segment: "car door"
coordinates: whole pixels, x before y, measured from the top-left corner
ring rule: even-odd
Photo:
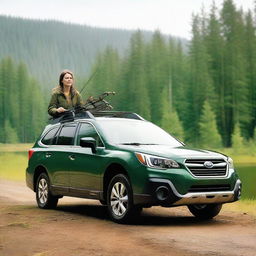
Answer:
[[[63,124],[60,129],[56,138],[53,143],[53,144],[47,152],[48,156],[48,167],[51,171],[52,183],[55,186],[65,188],[67,191],[70,184],[69,171],[72,167],[71,154],[72,156],[72,149],[74,146],[74,140],[77,124],[73,123]]]
[[[101,175],[104,169],[105,156],[105,148],[103,143],[100,137],[95,128],[91,123],[83,122],[79,124],[76,141],[77,147],[73,151],[73,162],[72,169],[70,172],[70,184],[72,188],[81,190],[100,190],[101,183]],[[84,137],[93,137],[96,141],[96,153],[92,152],[91,148],[80,147],[80,139]]]
[[[48,131],[41,141],[43,147],[41,148],[40,157],[41,160],[40,163],[42,165],[46,168],[47,171],[52,185],[55,186],[68,186],[67,182],[65,182],[66,178],[61,176],[60,166],[58,156],[58,149],[56,146],[56,141],[58,132],[60,128],[60,124],[59,126],[54,127]]]

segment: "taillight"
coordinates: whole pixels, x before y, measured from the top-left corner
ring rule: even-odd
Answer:
[[[28,159],[29,161],[32,156],[34,152],[33,148],[32,150],[31,148],[28,152]]]

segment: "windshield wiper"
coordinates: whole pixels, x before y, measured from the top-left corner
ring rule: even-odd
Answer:
[[[147,143],[140,143],[135,142],[131,143],[119,143],[122,145],[132,145],[136,146],[145,145],[157,145],[159,144]]]

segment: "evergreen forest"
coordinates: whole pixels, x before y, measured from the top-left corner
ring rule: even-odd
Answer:
[[[36,77],[44,91],[47,92],[52,88],[58,79],[56,79],[61,70],[67,68],[75,72],[76,77],[84,77],[89,74],[92,65],[98,52],[103,50],[109,45],[118,50],[119,54],[123,55],[128,47],[131,36],[134,31],[130,30],[114,29],[99,28],[82,25],[61,22],[52,20],[46,21],[38,20],[34,20],[4,16],[0,16],[0,29],[1,33],[0,38],[0,59],[7,57],[11,57],[16,63],[23,62],[27,67],[29,74]],[[152,36],[152,32],[142,31],[146,40],[150,40]]]
[[[132,111],[157,124],[181,140],[193,146],[215,149],[226,147],[241,148],[245,146],[255,151],[256,145],[256,14],[254,10],[244,11],[237,8],[232,0],[224,0],[222,6],[215,6],[214,1],[210,10],[204,10],[199,14],[193,14],[191,30],[192,37],[185,48],[183,41],[164,35],[159,31],[155,31],[149,39],[143,31],[137,31],[132,34],[126,51],[122,52],[111,44],[97,54],[86,80],[83,74],[75,73],[79,78],[75,87],[81,88],[91,74],[95,74],[83,93],[84,100],[91,95],[96,96],[105,91],[115,91],[117,95],[109,98],[115,110]],[[36,77],[32,77],[25,64],[9,57],[4,57],[0,64],[1,79],[0,84],[0,143],[21,142],[31,142],[39,135],[47,120],[46,110],[50,95],[50,91],[45,95]],[[47,77],[46,70],[39,71]]]

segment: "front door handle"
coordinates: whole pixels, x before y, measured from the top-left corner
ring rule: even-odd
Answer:
[[[73,161],[74,159],[75,161],[75,156],[73,155],[69,155],[69,159]]]
[[[52,154],[51,153],[47,153],[45,154],[46,158],[48,158],[52,156]]]

